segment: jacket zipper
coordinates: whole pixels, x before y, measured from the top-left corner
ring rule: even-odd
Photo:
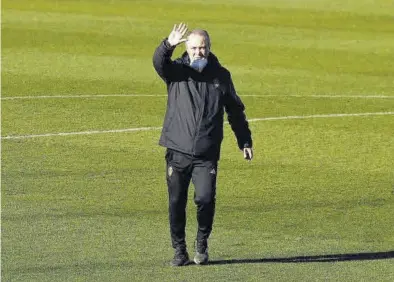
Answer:
[[[197,124],[198,122],[196,129],[193,142],[193,147],[192,152],[193,156],[195,156],[196,146],[197,137],[200,130],[201,123],[202,119],[205,109],[205,103],[206,91],[203,91],[202,94],[202,107],[201,112],[198,119]],[[199,90],[198,88],[197,90]]]

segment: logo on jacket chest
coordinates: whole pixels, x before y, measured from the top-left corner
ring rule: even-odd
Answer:
[[[219,79],[215,78],[213,81],[213,84],[216,89],[220,87],[220,83]]]
[[[225,90],[225,86],[221,83],[219,79],[215,78],[216,79],[213,79],[212,83],[212,87],[215,93],[219,94],[217,95],[222,95],[226,92]]]

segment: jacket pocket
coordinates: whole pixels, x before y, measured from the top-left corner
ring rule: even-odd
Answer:
[[[165,159],[167,162],[168,163],[172,158],[173,151],[167,148],[165,154]]]

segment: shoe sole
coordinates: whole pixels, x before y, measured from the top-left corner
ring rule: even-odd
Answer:
[[[204,265],[208,264],[208,259],[203,261],[200,261],[195,258],[194,259],[194,263],[198,265]]]

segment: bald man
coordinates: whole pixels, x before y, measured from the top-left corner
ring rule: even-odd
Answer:
[[[155,51],[153,58],[153,64],[156,71],[166,84],[168,93],[167,108],[159,144],[167,148],[165,157],[166,163],[166,175],[169,199],[169,214],[170,230],[172,246],[176,251],[171,266],[181,266],[189,264],[189,256],[187,251],[185,230],[186,222],[186,207],[190,180],[194,185],[194,201],[197,207],[197,218],[198,226],[195,244],[195,250],[194,263],[199,264],[207,264],[209,259],[208,252],[208,239],[211,234],[215,210],[216,192],[216,182],[221,143],[223,138],[224,111],[226,111],[229,123],[235,134],[239,148],[246,160],[251,160],[253,156],[251,132],[244,112],[245,107],[235,90],[229,71],[221,66],[217,58],[211,51],[211,41],[207,31],[199,29],[192,30],[187,36],[187,26],[183,23],[175,25],[169,36],[161,42]],[[181,43],[185,43],[186,51],[181,57],[173,61],[171,57],[175,48]]]

